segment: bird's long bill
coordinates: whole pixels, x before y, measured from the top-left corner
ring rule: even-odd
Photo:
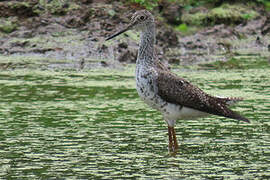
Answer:
[[[107,38],[106,37],[106,41],[107,41],[125,32],[129,30],[134,24],[129,24],[127,27],[120,31],[114,34]]]

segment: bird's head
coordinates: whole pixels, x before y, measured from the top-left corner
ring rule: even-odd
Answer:
[[[139,10],[141,11],[136,11],[133,15],[131,19],[131,21],[125,28],[118,32],[107,38],[106,41],[111,39],[129,30],[134,29],[139,30],[141,31],[154,24],[154,18],[150,12],[146,10]]]

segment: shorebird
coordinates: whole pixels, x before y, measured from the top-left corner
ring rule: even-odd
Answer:
[[[136,62],[136,88],[139,95],[143,101],[153,108],[154,108],[161,112],[168,126],[168,147],[170,152],[176,152],[178,149],[178,144],[174,127],[177,120],[193,119],[210,115],[217,115],[246,122],[250,122],[248,119],[231,110],[228,106],[243,99],[230,97],[226,98],[212,96],[206,93],[196,86],[191,84],[190,82],[178,76],[172,72],[164,65],[158,59],[155,53],[154,47],[156,39],[155,32],[155,23],[153,15],[148,10],[141,10],[134,13],[129,24],[123,29],[109,37],[105,40],[109,40],[131,29],[135,29],[140,31],[140,41],[137,59]]]

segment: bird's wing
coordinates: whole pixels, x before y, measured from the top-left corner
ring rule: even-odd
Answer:
[[[162,98],[168,102],[195,109],[203,112],[207,112],[207,113],[226,117],[245,121],[247,122],[248,120],[228,108],[226,101],[220,98],[211,96],[204,92],[200,89],[184,79],[177,76],[169,71],[165,71],[161,69],[157,69],[157,83],[158,95]]]

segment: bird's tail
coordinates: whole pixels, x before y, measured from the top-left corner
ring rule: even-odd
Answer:
[[[232,111],[231,111],[230,115],[227,117],[230,118],[242,121],[249,123],[250,123],[250,120],[242,116],[236,112]]]
[[[223,116],[234,119],[250,123],[249,119],[246,118],[242,116],[236,112],[229,109],[230,108],[225,108],[226,110],[226,116],[224,113]],[[225,106],[230,106],[238,102],[243,100],[243,98],[235,97],[217,97],[227,105]]]
[[[238,103],[238,102],[243,100],[243,98],[239,97],[218,97],[219,99],[223,101],[226,105],[230,106],[235,104]]]

